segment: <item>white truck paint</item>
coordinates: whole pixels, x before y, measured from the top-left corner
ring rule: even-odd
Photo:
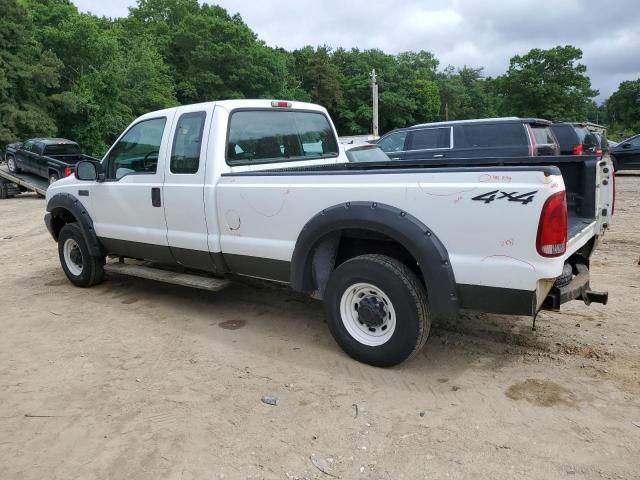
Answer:
[[[535,314],[550,292],[558,291],[553,309],[570,297],[589,300],[588,276],[570,292],[553,284],[569,262],[578,278],[577,262],[585,263],[610,220],[613,200],[611,164],[608,158],[596,159],[548,159],[546,166],[541,158],[486,162],[479,160],[438,165],[349,165],[324,107],[297,102],[279,103],[266,100],[233,100],[178,107],[150,113],[135,120],[98,165],[87,166],[95,175],[106,174],[106,179],[79,180],[80,172],[49,187],[47,225],[57,241],[66,225],[76,221],[93,247],[81,252],[86,266],[87,259],[110,255],[153,260],[215,275],[248,275],[288,283],[321,299],[332,289],[345,261],[360,254],[385,253],[383,260],[364,258],[361,270],[387,268],[392,278],[399,261],[405,285],[418,279],[426,289],[432,314],[469,307],[494,312]],[[346,351],[359,360],[379,365],[391,365],[416,352],[426,338],[419,327],[408,334],[409,349],[391,345],[397,328],[403,330],[403,317],[385,302],[394,296],[379,285],[388,280],[368,279],[352,312],[337,312],[333,334]],[[307,121],[309,112],[326,118],[328,127],[320,137],[305,141],[311,130],[272,134],[280,143],[274,154],[284,153],[293,137],[301,151],[319,144],[325,158],[273,159],[266,161],[230,161],[232,155],[256,155],[261,141],[273,138],[255,133],[271,126],[247,124],[234,127],[248,143],[232,143],[229,131],[232,114],[245,111],[301,113],[299,123]],[[580,171],[592,183],[568,192],[569,230],[565,253],[556,257],[540,256],[536,244],[542,208],[551,196],[566,189],[562,171]],[[165,121],[157,149],[130,164],[145,165],[142,170],[120,169],[115,174],[109,162],[128,149],[144,148],[146,144],[135,135],[164,117]],[[326,222],[322,215],[343,216],[339,207],[350,208],[361,216],[333,231],[331,227],[302,254],[309,229]],[[187,150],[200,141],[198,170],[188,173],[172,172],[171,162],[178,142]],[[380,336],[393,311],[393,335],[383,344],[340,337],[341,332],[353,332],[359,317],[370,319],[359,324]],[[442,265],[424,265],[415,228],[422,228],[430,258],[442,258]],[[385,230],[396,221],[391,212],[396,212],[414,228],[395,234]],[[186,124],[187,114],[203,117],[200,136]],[[364,216],[373,226],[371,232],[358,223]],[[249,143],[256,147],[253,153],[242,150]],[[414,318],[424,316],[417,305]],[[299,259],[309,260],[308,271]],[[424,294],[415,290],[414,299]],[[82,279],[69,277],[79,285]]]

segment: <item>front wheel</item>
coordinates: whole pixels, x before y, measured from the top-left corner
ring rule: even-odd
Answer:
[[[77,223],[69,223],[62,228],[58,237],[58,249],[60,261],[63,269],[68,279],[75,285],[79,287],[89,287],[103,281],[104,277],[104,257],[96,257],[90,255],[87,245],[81,230]]]
[[[50,185],[54,183],[59,180],[59,176],[57,173],[53,172],[52,171],[49,175],[49,183]]]
[[[346,261],[332,272],[325,295],[325,303],[330,331],[337,342],[347,354],[355,359],[368,364],[381,367],[393,366],[415,355],[425,344],[430,328],[430,320],[425,289],[416,276],[407,266],[390,257],[379,255],[362,255]]]

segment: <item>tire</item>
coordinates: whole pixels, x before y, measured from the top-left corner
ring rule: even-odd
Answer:
[[[59,175],[55,172],[50,172],[49,177],[49,185],[53,184],[54,183],[59,180]]]
[[[14,157],[12,156],[8,156],[7,159],[7,167],[10,173],[16,174],[17,173],[21,173],[22,170],[18,167]]]
[[[58,239],[58,249],[61,265],[68,279],[75,285],[79,287],[89,287],[102,282],[104,279],[104,268],[105,258],[91,256],[80,228],[77,223],[68,223],[61,230]]]
[[[567,261],[563,267],[563,271],[561,275],[555,280],[554,286],[560,288],[565,286],[569,284],[573,278],[573,269],[571,265]]]
[[[9,198],[8,187],[8,186],[7,182],[2,179],[0,179],[0,199],[5,199]]]
[[[417,354],[426,342],[431,325],[426,292],[416,275],[405,265],[391,257],[367,254],[353,258],[341,264],[331,274],[325,294],[324,300],[329,328],[335,340],[348,355],[361,362],[380,367],[387,367],[399,364]]]

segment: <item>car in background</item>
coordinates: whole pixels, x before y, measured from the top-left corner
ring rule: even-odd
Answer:
[[[349,162],[355,163],[374,162],[382,162],[390,160],[389,156],[380,149],[378,145],[367,143],[352,143],[343,145],[344,150]]]
[[[612,158],[615,170],[640,169],[640,135],[636,135],[621,142],[614,147],[610,149],[610,154]]]
[[[609,139],[607,139],[607,142],[609,150],[610,150],[615,147],[619,145],[619,142],[616,142]]]
[[[558,155],[559,147],[555,137],[550,129],[551,122],[539,119],[511,117],[428,123],[389,132],[377,141],[377,145],[394,160],[458,158],[515,157]]]
[[[76,164],[80,161],[93,158],[82,154],[79,145],[75,142],[61,138],[36,138],[27,140],[23,143],[7,145],[5,156],[9,172],[15,174],[24,172],[48,179],[52,183],[73,173]]]
[[[559,122],[551,124],[551,128],[560,145],[560,155],[602,155],[602,148],[600,142],[597,137],[595,132],[591,131],[586,124],[575,122]]]

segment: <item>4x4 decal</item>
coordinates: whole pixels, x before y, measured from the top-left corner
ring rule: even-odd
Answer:
[[[494,190],[472,198],[472,200],[478,201],[482,201],[486,204],[493,202],[495,200],[507,199],[510,202],[518,202],[524,205],[532,202],[538,190],[534,191],[520,194],[519,192],[506,192],[498,190]]]

